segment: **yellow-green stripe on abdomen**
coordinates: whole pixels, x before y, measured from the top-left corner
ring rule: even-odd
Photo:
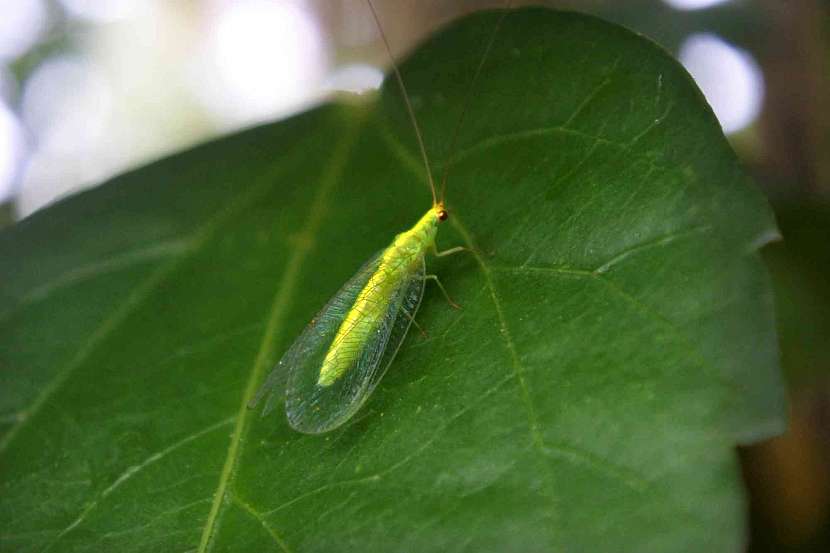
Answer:
[[[358,296],[354,304],[341,324],[321,366],[320,375],[317,383],[321,386],[329,386],[342,377],[346,370],[354,364],[371,334],[376,330],[388,308],[397,281],[405,276],[400,274],[403,265],[399,262],[394,265],[383,255],[379,266]]]
[[[413,271],[422,260],[427,248],[434,244],[438,219],[434,208],[426,213],[411,229],[398,235],[393,242],[382,254],[378,267],[360,293],[339,328],[322,364],[317,384],[321,386],[329,386],[338,380],[354,363],[361,354],[371,335],[377,329],[389,307],[389,302],[401,285],[408,281]]]

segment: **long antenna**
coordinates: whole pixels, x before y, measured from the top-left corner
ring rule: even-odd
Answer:
[[[450,169],[454,161],[457,143],[474,88],[484,66],[499,30],[501,25],[512,5],[513,0],[507,0],[503,9],[504,12],[499,19],[493,31],[470,84],[462,110],[454,130],[450,146],[449,157],[445,160],[440,189],[440,196],[442,204],[445,198],[446,186]]]
[[[383,30],[380,20],[371,0],[366,0],[378,27],[379,32],[384,43],[389,57],[398,83],[405,101],[406,107],[415,132],[422,157],[425,167],[432,195],[433,205],[438,204],[437,200],[436,189],[432,175],[428,158],[421,133],[406,88],[395,60],[388,40]]]

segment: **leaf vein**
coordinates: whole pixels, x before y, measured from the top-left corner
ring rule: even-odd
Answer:
[[[171,275],[179,268],[187,256],[177,256],[154,271],[129,294],[123,303],[112,311],[92,333],[88,339],[46,385],[27,408],[23,409],[19,419],[0,440],[0,457],[5,452],[27,422],[36,416],[44,406],[69,378],[129,316],[148,297]],[[190,239],[185,241],[191,245],[190,252],[199,251],[215,233],[221,224],[254,201],[262,191],[272,183],[273,174],[267,177],[240,196],[238,200],[220,210],[194,232]],[[279,165],[278,172],[283,169]]]
[[[298,284],[302,266],[307,255],[314,246],[314,239],[325,211],[326,202],[344,169],[350,151],[360,125],[360,119],[356,119],[344,133],[332,156],[331,161],[323,172],[319,186],[308,212],[308,216],[294,250],[287,262],[270,307],[267,324],[241,401],[235,427],[229,444],[225,462],[197,551],[203,553],[210,550],[215,529],[220,519],[221,509],[235,477],[240,450],[240,445],[247,430],[248,405],[255,393],[257,385],[271,357],[275,335],[278,335],[284,314],[288,308],[295,288]]]
[[[96,509],[102,501],[127,481],[147,467],[161,460],[174,451],[193,441],[225,426],[233,422],[234,417],[229,417],[188,436],[165,448],[151,455],[139,464],[131,466],[117,478],[113,482],[113,483],[101,492],[96,499],[89,503],[75,519],[52,540],[44,549],[44,553],[53,547],[64,536],[80,525],[92,511]]]
[[[661,164],[655,161],[653,157],[630,151],[631,144],[620,143],[611,139],[595,135],[574,129],[557,126],[550,127],[540,127],[511,132],[485,138],[459,151],[454,160],[454,165],[479,152],[484,152],[493,147],[545,136],[559,134],[568,135],[591,141],[592,146],[603,145],[612,147],[620,151],[628,153],[631,159],[645,161],[648,166],[667,171],[676,170],[677,168]]]
[[[611,75],[606,75],[599,85],[594,88],[583,100],[576,108],[570,116],[562,123],[559,126],[566,129],[587,107],[612,81]],[[617,68],[622,58],[619,56],[613,63],[608,73],[613,73]]]
[[[262,526],[262,527],[284,553],[292,553],[285,542],[275,530],[267,524],[262,513],[258,511],[247,502],[240,497],[236,492],[232,492],[231,496],[234,502],[244,510]]]
[[[495,309],[499,325],[499,333],[510,356],[514,375],[518,383],[522,399],[528,413],[531,438],[535,448],[543,455],[546,448],[540,431],[535,408],[525,378],[525,370],[508,327],[506,318],[493,281],[492,274],[490,269],[476,247],[469,232],[456,215],[452,220],[453,226],[459,233],[475,258],[481,270],[486,284],[490,291],[490,295]],[[548,468],[548,483],[551,492],[549,517],[556,525],[558,517],[553,490],[554,484],[554,477],[549,465],[545,463]]]
[[[687,229],[683,229],[666,234],[632,246],[619,252],[593,270],[592,272],[599,275],[607,272],[614,266],[620,263],[631,256],[651,248],[664,246],[679,240],[692,236],[710,231],[712,227],[708,225],[701,225]]]
[[[383,477],[393,472],[410,461],[429,448],[455,421],[478,405],[487,400],[490,396],[498,391],[501,387],[514,378],[514,374],[510,374],[479,396],[476,401],[469,403],[449,418],[427,439],[423,441],[419,447],[388,467],[374,474],[364,477],[328,483],[307,492],[303,493],[280,505],[263,513],[266,516],[282,510],[302,500],[337,487],[378,481]]]
[[[174,257],[187,254],[195,247],[193,241],[188,239],[176,239],[162,242],[76,267],[68,270],[47,282],[36,286],[26,293],[7,311],[0,313],[0,321],[7,319],[11,314],[25,306],[45,299],[57,290],[77,284],[100,275],[121,270],[142,263],[170,257]]]

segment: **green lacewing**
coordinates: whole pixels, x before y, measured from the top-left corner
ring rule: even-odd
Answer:
[[[402,77],[392,54],[391,48],[371,0],[366,0],[385,46],[417,140],[432,195],[432,206],[410,229],[397,235],[389,246],[376,254],[335,294],[294,342],[273,369],[249,405],[251,409],[267,395],[263,416],[267,415],[284,396],[286,416],[291,427],[302,433],[319,434],[333,430],[348,421],[366,401],[392,362],[412,324],[422,299],[425,281],[434,280],[451,305],[456,307],[436,276],[425,273],[425,257],[428,252],[441,256],[463,251],[463,246],[438,252],[435,241],[439,225],[449,217],[444,201],[447,174],[451,159],[445,164],[440,196],[436,191],[424,142]],[[494,41],[505,10],[490,38],[470,85],[472,90]],[[453,152],[466,109],[465,104],[455,130],[450,151]]]

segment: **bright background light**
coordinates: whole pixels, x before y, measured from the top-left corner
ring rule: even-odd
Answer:
[[[365,0],[202,0],[183,2],[164,0],[0,0],[0,99],[3,116],[0,141],[0,203],[14,193],[16,217],[23,217],[63,196],[174,151],[239,128],[286,117],[336,92],[363,93],[377,89],[385,78],[379,66],[388,67],[388,60]],[[685,42],[679,55],[710,101],[726,132],[734,132],[752,123],[761,108],[763,89],[761,73],[750,56],[712,35],[694,35]],[[416,3],[382,3],[378,6],[398,57],[438,24],[473,8],[498,6],[498,0],[478,0],[469,5],[449,3],[441,9]],[[705,9],[730,0],[654,0],[682,10]],[[631,3],[633,10],[643,10],[640,1]],[[354,60],[369,60],[374,66]]]
[[[46,60],[34,71],[25,84],[21,104],[23,120],[33,139],[34,149],[24,173],[18,204],[20,211],[27,214],[53,199],[77,189],[81,184],[92,183],[107,176],[113,167],[106,162],[109,146],[107,132],[110,121],[113,101],[112,88],[105,73],[85,59],[75,57],[64,56]]]
[[[42,0],[1,0],[0,5],[0,62],[4,59],[13,59],[25,53],[40,37],[46,26],[46,10]]]
[[[764,94],[764,85],[762,73],[756,62],[748,53],[733,46],[713,34],[696,34],[689,37],[681,46],[679,56],[681,61],[700,87],[718,118],[725,133],[732,133],[742,130],[755,121],[760,113]]]
[[[311,102],[328,70],[328,56],[325,42],[315,18],[304,2],[275,2],[267,0],[229,0],[215,3],[209,17],[207,39],[202,45],[202,52],[194,69],[192,86],[212,114],[233,125],[249,123],[290,113]]]
[[[0,99],[0,203],[11,198],[15,191],[16,176],[24,153],[25,145],[23,130],[17,118],[4,102]]]
[[[24,217],[67,194],[98,183],[112,175],[207,138],[244,126],[287,116],[320,99],[326,88],[330,65],[328,46],[312,8],[305,0],[207,0],[195,3],[160,0],[58,0],[67,19],[83,26],[70,55],[57,53],[34,65],[21,86],[4,66],[2,55],[19,56],[49,32],[49,17],[40,0],[4,2],[0,10],[0,99],[5,99],[0,160],[3,164],[0,186],[6,200],[14,190],[17,217]],[[371,89],[372,76],[363,71],[364,84]]]
[[[324,90],[335,92],[345,92],[361,94],[379,89],[383,82],[384,78],[383,70],[377,67],[366,64],[348,64],[332,72],[325,81],[323,85]]]
[[[662,1],[674,8],[681,10],[695,10],[708,8],[723,4],[729,3],[732,0],[664,0]]]
[[[97,23],[106,23],[115,21],[129,17],[137,12],[135,11],[141,8],[141,4],[145,3],[145,0],[59,0],[68,13],[76,18]]]

